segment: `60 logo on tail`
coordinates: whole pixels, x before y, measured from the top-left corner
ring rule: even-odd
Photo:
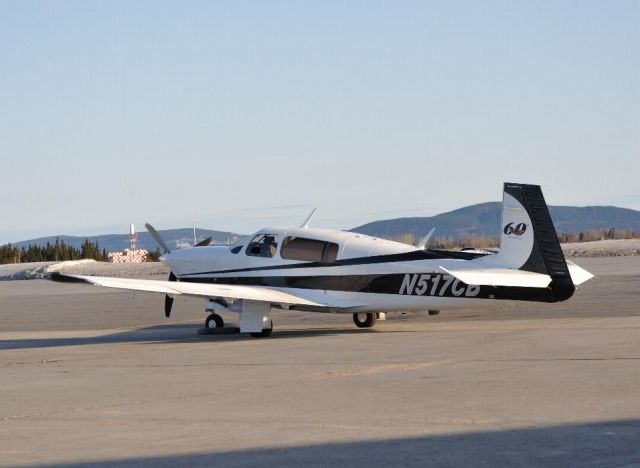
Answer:
[[[514,235],[519,236],[523,235],[526,231],[528,226],[524,223],[520,223],[516,224],[515,222],[510,222],[504,227],[503,232],[504,234],[509,235]]]

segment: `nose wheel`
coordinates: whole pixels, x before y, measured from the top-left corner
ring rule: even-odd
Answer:
[[[353,315],[353,320],[355,324],[358,328],[372,328],[375,324],[377,320],[377,315],[374,313],[357,313]]]
[[[209,329],[218,328],[223,328],[224,326],[224,322],[223,318],[219,315],[215,313],[212,313],[206,318],[205,323],[205,328]]]

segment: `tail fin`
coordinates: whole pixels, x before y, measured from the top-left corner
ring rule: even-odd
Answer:
[[[550,276],[552,280],[549,285],[559,302],[571,297],[575,291],[575,287],[563,253],[545,201],[540,186],[514,183],[505,183],[504,187],[500,251],[496,258],[502,266],[523,271],[545,274]]]

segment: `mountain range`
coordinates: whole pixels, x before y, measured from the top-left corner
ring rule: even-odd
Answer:
[[[376,221],[353,228],[351,231],[383,238],[398,238],[407,234],[419,239],[435,227],[434,238],[441,237],[463,238],[470,235],[497,236],[500,230],[501,202],[487,202],[466,207],[429,217],[418,217],[400,218]],[[612,206],[592,206],[582,207],[560,206],[550,206],[549,210],[557,230],[561,232],[587,232],[598,228],[640,231],[640,211]],[[78,248],[87,239],[98,242],[100,248],[104,248],[108,251],[119,251],[130,246],[128,236],[124,234],[109,234],[94,236],[72,236],[62,235],[45,237],[17,242],[12,245],[19,247],[27,246],[31,244],[44,245],[48,242],[52,244],[59,238],[67,244]],[[183,228],[158,231],[171,249],[193,244],[193,228]],[[214,244],[226,244],[244,236],[231,232],[211,230],[196,228],[196,237],[198,241],[211,236]],[[139,232],[137,242],[138,247],[150,250],[156,249],[157,245],[148,232]]]
[[[433,238],[442,237],[460,238],[471,235],[498,236],[500,229],[502,203],[498,202],[489,202],[469,206],[430,217],[420,217],[400,218],[376,221],[351,229],[355,232],[379,237],[392,238],[409,234],[418,239],[427,234],[431,228],[437,228]],[[557,232],[587,232],[598,228],[640,231],[640,211],[612,206],[591,206],[583,207],[561,206],[550,206],[549,210]]]
[[[100,249],[105,249],[109,252],[122,250],[130,247],[130,242],[127,234],[105,234],[107,235],[87,236],[73,236],[63,235],[51,236],[17,242],[12,244],[19,248],[31,245],[45,246],[47,242],[54,244],[58,238],[68,245],[79,248],[84,241],[88,239],[92,242],[97,242]],[[171,250],[189,245],[193,245],[193,228],[178,228],[180,229],[158,230],[160,236]],[[233,232],[218,231],[196,228],[196,240],[200,241],[208,237],[212,237],[213,244],[224,244],[234,241],[242,236]],[[137,247],[148,250],[154,250],[159,246],[147,231],[137,233]]]

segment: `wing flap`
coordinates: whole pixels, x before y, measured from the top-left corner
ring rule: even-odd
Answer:
[[[453,276],[467,284],[474,285],[527,287],[542,288],[546,288],[551,281],[551,276],[538,273],[519,270],[503,268],[475,269],[447,269],[441,266],[439,268],[445,272]]]

